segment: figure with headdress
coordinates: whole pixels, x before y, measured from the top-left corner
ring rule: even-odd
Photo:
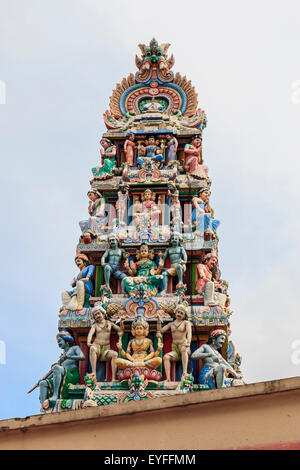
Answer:
[[[197,264],[197,279],[195,287],[195,292],[198,294],[203,295],[204,299],[204,305],[209,306],[220,305],[224,307],[227,300],[227,295],[223,293],[221,288],[222,284],[221,280],[219,279],[220,273],[218,266],[218,259],[216,255],[212,253],[208,253],[204,258],[202,263]],[[216,289],[217,289],[222,292],[215,292]]]
[[[133,166],[134,164],[134,151],[136,146],[134,140],[134,134],[130,133],[124,143],[124,149],[126,160],[126,164],[129,166]]]
[[[167,159],[168,157],[168,162],[167,166],[173,165],[176,160],[177,160],[177,156],[178,142],[176,138],[170,134],[167,134],[166,137],[168,141],[167,146],[168,150]]]
[[[91,242],[95,237],[96,239],[97,234],[101,233],[101,230],[106,224],[107,219],[105,211],[105,200],[103,196],[99,190],[95,189],[91,189],[87,194],[87,195],[90,200],[88,210],[90,217],[88,220],[80,221],[79,224],[83,234],[82,236],[84,241]]]
[[[98,361],[104,362],[111,361],[112,377],[113,383],[116,379],[116,358],[118,357],[118,353],[110,349],[110,342],[111,330],[113,329],[117,332],[119,336],[122,336],[124,332],[124,325],[122,319],[119,326],[106,319],[106,312],[102,305],[96,305],[92,310],[92,314],[94,319],[94,323],[89,331],[87,339],[87,344],[90,349],[89,357],[93,376],[96,377],[96,369]],[[94,341],[92,342],[94,334],[95,336]]]
[[[184,148],[185,162],[185,166],[187,173],[200,179],[206,179],[208,176],[208,168],[203,165],[202,156],[202,140],[201,136],[194,136],[190,144],[186,144]]]
[[[80,271],[76,278],[72,279],[71,285],[73,289],[66,291],[62,293],[62,298],[63,308],[67,310],[81,310],[84,306],[86,299],[87,295],[91,295],[93,292],[93,285],[92,280],[94,273],[95,268],[90,262],[88,257],[84,254],[78,251],[75,258],[75,262]]]
[[[199,384],[208,385],[210,389],[230,387],[231,386],[243,385],[245,383],[242,378],[241,374],[234,370],[232,366],[224,359],[220,351],[226,341],[227,335],[224,329],[220,328],[214,330],[210,333],[210,337],[207,343],[203,345],[194,352],[191,357],[193,359],[202,360],[202,368],[199,377]]]
[[[116,146],[112,144],[112,142],[108,139],[104,138],[100,140],[101,147],[103,147],[100,151],[101,159],[103,164],[99,167],[92,168],[92,173],[96,179],[105,179],[109,178],[113,176],[113,171],[116,166]]]
[[[161,213],[160,204],[161,206],[161,199],[159,195],[158,200],[158,205],[155,201],[156,196],[154,192],[147,188],[142,195],[142,214],[143,226],[148,227],[154,226],[157,227],[159,223],[159,217]]]
[[[172,231],[170,239],[170,246],[166,250],[162,258],[163,266],[168,256],[172,266],[164,271],[163,289],[161,295],[165,294],[167,290],[168,278],[169,276],[173,277],[178,276],[178,281],[177,288],[183,287],[183,275],[186,270],[187,255],[184,247],[180,245],[182,238],[180,234]]]
[[[166,375],[166,381],[171,381],[170,374],[171,362],[176,362],[181,361],[183,370],[182,374],[182,378],[187,374],[188,360],[190,353],[190,347],[192,336],[192,327],[191,323],[187,318],[188,310],[188,306],[187,302],[183,302],[178,304],[175,310],[175,320],[172,322],[161,328],[161,321],[159,316],[158,321],[158,331],[162,333],[162,334],[170,330],[172,335],[172,351],[164,355],[163,362]]]
[[[64,399],[68,398],[68,388],[70,384],[77,385],[80,379],[79,370],[79,362],[85,359],[85,357],[79,346],[76,345],[74,337],[66,330],[60,330],[56,337],[58,346],[64,351],[60,356],[58,362],[52,365],[52,373],[47,378],[39,383],[40,393],[39,399],[42,406],[42,411],[44,411],[50,407],[53,407],[58,399]]]
[[[139,367],[146,367],[150,369],[157,369],[160,365],[162,361],[161,357],[159,355],[163,345],[160,340],[160,336],[158,333],[158,344],[156,352],[151,339],[147,337],[149,333],[149,324],[143,316],[139,315],[132,323],[131,332],[134,338],[130,340],[126,351],[124,351],[120,339],[117,345],[122,357],[116,359],[116,365],[121,369]]]
[[[126,274],[120,270],[120,264],[122,258],[126,258],[126,254],[124,248],[119,248],[118,243],[118,239],[113,233],[108,236],[108,241],[109,247],[104,253],[101,259],[101,264],[104,268],[104,274],[105,286],[110,289],[110,280],[111,276],[118,280],[123,280],[126,276]]]
[[[137,164],[141,166],[145,163],[150,162],[154,163],[158,166],[164,160],[163,153],[163,144],[159,144],[159,141],[156,141],[154,137],[150,136],[145,142],[146,145],[144,147],[141,143],[138,148],[139,155],[137,159]]]
[[[206,187],[199,189],[198,196],[193,197],[192,202],[193,207],[192,216],[192,221],[195,226],[198,233],[203,236],[204,233],[210,233],[211,238],[215,238],[215,234],[218,227],[220,223],[220,221],[213,218],[213,211],[210,206],[209,202],[210,190]]]

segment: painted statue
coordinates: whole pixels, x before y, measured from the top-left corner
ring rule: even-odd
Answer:
[[[113,234],[109,234],[108,241],[109,247],[104,253],[101,259],[101,264],[104,268],[104,274],[105,286],[110,290],[110,281],[111,275],[115,279],[119,280],[123,280],[126,276],[126,274],[120,270],[120,263],[122,258],[126,259],[125,258],[125,250],[120,248],[119,249],[117,237]],[[107,257],[108,259],[107,263],[106,261]]]
[[[166,294],[167,290],[168,278],[169,276],[173,277],[178,276],[178,283],[177,287],[183,287],[183,275],[186,270],[187,255],[184,247],[181,246],[180,243],[182,239],[180,233],[172,232],[170,239],[170,245],[165,252],[162,259],[163,263],[164,264],[168,256],[172,266],[164,271],[163,289],[160,295]]]
[[[103,148],[100,151],[102,161],[102,165],[99,167],[92,168],[93,175],[97,179],[105,179],[109,178],[113,176],[113,171],[116,166],[116,146],[112,144],[111,140],[104,138],[99,141]]]
[[[199,377],[199,383],[201,384],[208,385],[210,389],[230,387],[231,386],[243,385],[244,383],[240,374],[232,368],[228,362],[223,357],[219,351],[225,343],[227,335],[224,329],[215,329],[210,334],[210,338],[207,344],[204,344],[193,353],[191,359],[202,360],[203,365]],[[231,377],[227,377],[229,373]]]
[[[76,278],[75,277],[71,283],[72,289],[68,291],[62,292],[62,300],[63,308],[67,310],[81,310],[87,300],[87,295],[91,295],[93,292],[93,285],[92,280],[94,273],[95,268],[90,262],[88,257],[82,253],[78,252],[75,258],[75,262],[80,271]]]
[[[48,378],[39,382],[40,394],[39,398],[42,406],[42,411],[53,407],[58,399],[64,399],[68,398],[68,386],[71,384],[75,385],[79,383],[80,376],[79,373],[79,362],[85,359],[85,357],[79,346],[76,345],[73,336],[66,330],[62,330],[56,335],[58,345],[63,351],[57,363],[51,366],[52,371]]]
[[[179,198],[179,192],[175,185],[175,184],[172,183],[168,185],[168,191],[167,196],[170,200],[170,207],[171,223],[170,225],[173,232],[181,233],[182,231],[182,224],[183,226],[182,217],[182,213],[181,206]]]
[[[167,145],[168,151],[167,158],[168,162],[167,166],[169,166],[174,163],[177,159],[177,156],[178,142],[176,138],[170,134],[167,134],[166,137],[168,141]]]
[[[170,330],[172,335],[172,351],[164,355],[163,362],[166,375],[166,381],[170,381],[170,374],[171,362],[176,362],[181,361],[183,371],[182,378],[187,375],[188,360],[190,353],[190,347],[192,336],[192,327],[191,323],[187,318],[188,306],[187,302],[183,302],[178,304],[175,310],[175,320],[172,322],[161,328],[160,316],[158,322],[158,329],[162,334]]]
[[[127,165],[132,166],[134,165],[134,151],[136,146],[134,142],[134,134],[130,134],[126,140],[125,139],[124,148],[125,156]]]
[[[100,191],[95,189],[91,189],[87,194],[87,195],[90,200],[88,210],[90,217],[88,220],[80,221],[79,224],[83,234],[83,241],[90,244],[92,240],[101,232],[101,228],[103,228],[106,224],[107,219],[105,211],[105,200]]]
[[[159,141],[156,141],[154,137],[152,136],[147,140],[145,142],[145,146],[141,144],[138,147],[138,149],[139,155],[137,159],[137,164],[141,166],[145,163],[147,163],[147,161],[152,162],[158,165],[159,163],[163,161],[164,157],[163,156],[163,144],[159,144]]]
[[[152,340],[147,337],[149,333],[149,324],[143,316],[138,316],[132,323],[131,332],[134,338],[129,341],[126,353],[123,349],[120,340],[117,345],[122,357],[116,359],[117,366],[121,369],[139,367],[146,367],[150,369],[157,369],[160,365],[162,361],[161,357],[159,355],[163,345],[160,340],[160,335],[158,335],[158,344],[156,352],[153,346]]]
[[[184,148],[185,160],[185,166],[187,173],[193,176],[197,177],[201,179],[203,178],[207,178],[208,174],[208,169],[202,163],[202,141],[201,136],[197,136],[193,138],[190,144],[186,144]]]
[[[220,305],[224,308],[228,296],[220,291],[220,280],[214,280],[213,272],[216,272],[216,268],[218,267],[218,258],[214,254],[210,253],[204,257],[203,262],[197,265],[197,275],[198,279],[195,286],[195,292],[198,294],[203,295],[204,299],[204,305],[207,306]],[[214,292],[217,288],[220,292]]]
[[[123,319],[120,323],[120,327],[106,319],[106,311],[101,305],[97,305],[92,310],[92,314],[94,319],[94,323],[89,331],[87,339],[87,344],[90,349],[89,357],[93,376],[96,377],[96,369],[98,361],[104,362],[111,361],[112,377],[112,382],[116,381],[116,359],[118,355],[116,351],[111,350],[110,345],[111,330],[113,329],[118,332],[119,337],[123,334],[124,328]],[[94,334],[95,338],[93,342],[92,341]]]
[[[150,190],[152,189],[146,189],[142,196],[142,214],[143,226],[149,227],[153,226],[157,227],[159,224],[159,217],[161,213],[160,204],[161,206],[161,200],[159,196],[158,200],[158,204],[156,204],[155,199],[156,198],[155,193]]]
[[[132,296],[136,295],[137,290],[141,292],[142,289],[146,296],[151,297],[156,296],[158,292],[158,288],[160,283],[164,277],[161,273],[162,261],[162,252],[159,253],[159,262],[158,267],[153,260],[153,253],[146,244],[142,244],[140,248],[137,252],[136,262],[129,260],[129,254],[126,255],[125,267],[130,275],[122,280],[122,288]]]
[[[213,211],[210,206],[209,202],[210,190],[207,188],[201,188],[198,193],[198,197],[193,197],[192,202],[193,208],[192,217],[192,221],[195,226],[198,233],[202,235],[209,232],[212,236],[212,238],[215,238],[215,233],[220,223],[220,221],[213,219]]]

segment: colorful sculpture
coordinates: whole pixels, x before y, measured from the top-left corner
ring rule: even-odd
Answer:
[[[42,412],[50,408],[54,407],[58,399],[64,399],[68,398],[68,388],[70,384],[74,385],[79,383],[79,362],[85,359],[85,357],[79,346],[76,345],[73,336],[66,330],[62,330],[56,335],[58,345],[63,351],[57,363],[54,364],[51,368],[52,372],[47,379],[43,380],[39,383],[40,393],[39,399],[42,406]]]
[[[199,263],[197,266],[197,273],[198,279],[196,283],[195,288],[196,293],[204,296],[204,305],[210,306],[217,305],[222,305],[224,308],[227,298],[226,294],[222,293],[221,285],[221,281],[214,281],[213,275],[212,271],[216,272],[217,267],[218,263],[218,258],[213,254],[207,254],[204,259],[204,263]],[[219,290],[219,292],[215,292],[215,290]]]
[[[93,377],[96,377],[96,367],[98,361],[106,362],[110,360],[111,361],[112,377],[112,382],[116,381],[116,359],[118,355],[116,351],[111,350],[110,345],[111,330],[116,330],[120,337],[124,332],[124,325],[122,319],[120,323],[120,327],[106,319],[106,312],[100,304],[92,309],[92,314],[95,322],[89,332],[87,339],[87,344],[90,349],[90,353],[89,354]],[[94,334],[95,338],[93,342],[92,341]]]
[[[125,260],[125,249],[119,249],[117,237],[113,234],[109,234],[108,241],[109,247],[104,253],[101,259],[101,264],[104,268],[104,272],[105,286],[110,289],[110,279],[112,275],[116,280],[121,280],[125,278],[126,274],[120,270],[120,262],[123,257]],[[106,262],[107,256],[108,258],[108,262]]]
[[[186,270],[187,255],[185,248],[179,245],[182,239],[180,234],[173,232],[170,238],[170,246],[165,252],[162,259],[163,263],[164,264],[168,256],[170,259],[171,267],[164,272],[163,291],[162,289],[161,295],[166,294],[167,288],[168,278],[169,276],[173,277],[178,276],[178,283],[177,288],[183,287],[183,274]]]
[[[191,357],[198,360],[201,359],[203,364],[199,378],[199,384],[208,385],[210,389],[219,388],[223,388],[232,386],[243,385],[244,383],[240,374],[237,373],[223,357],[219,351],[225,343],[227,335],[223,329],[216,329],[211,332],[209,340],[207,344],[204,344],[193,353]],[[231,377],[227,377],[227,373],[232,376]]]
[[[131,368],[142,368],[157,369],[160,365],[162,361],[161,357],[158,357],[163,346],[158,335],[158,344],[156,352],[154,350],[152,341],[147,337],[149,333],[149,324],[142,316],[138,316],[133,322],[131,328],[131,332],[134,337],[133,339],[129,341],[126,352],[123,350],[120,340],[117,345],[120,351],[122,358],[116,359],[116,364],[120,369]]]
[[[197,136],[192,139],[191,144],[186,144],[184,148],[185,160],[185,167],[188,174],[200,179],[206,179],[208,175],[208,169],[203,165],[202,156],[202,143],[201,136]]]
[[[159,317],[158,322],[158,331],[161,333],[165,333],[169,330],[171,330],[172,336],[172,351],[164,355],[163,360],[166,377],[166,381],[170,381],[170,374],[171,362],[176,362],[181,361],[183,370],[182,379],[187,374],[188,360],[190,353],[190,347],[192,336],[192,326],[189,320],[187,320],[188,306],[187,302],[184,302],[176,307],[175,314],[175,320],[172,322],[161,328],[161,322]]]
[[[94,273],[95,267],[90,263],[89,259],[85,254],[78,252],[75,258],[75,262],[80,271],[76,278],[75,277],[71,283],[73,289],[66,291],[62,293],[62,300],[63,308],[69,310],[81,310],[84,306],[87,300],[87,296],[91,295],[93,291],[93,285],[92,280]]]
[[[124,144],[124,149],[126,160],[126,164],[130,166],[133,166],[134,164],[134,151],[136,146],[134,142],[134,134],[129,134],[129,135]]]
[[[83,238],[84,243],[91,243],[93,239],[97,237],[97,234],[101,233],[101,230],[106,224],[107,219],[105,211],[105,200],[100,191],[95,189],[91,189],[87,194],[90,201],[88,211],[90,215],[90,219],[79,222],[79,224],[83,234],[82,238]]]
[[[167,156],[168,162],[167,166],[173,165],[177,158],[178,141],[175,137],[170,134],[167,134],[166,137],[168,141],[167,145],[168,149],[168,153]]]
[[[141,166],[149,161],[157,165],[158,166],[160,162],[162,162],[164,158],[163,155],[163,145],[158,142],[160,141],[156,140],[153,136],[150,136],[148,140],[145,141],[145,146],[141,144],[138,147],[139,156],[138,156],[137,160],[137,164]]]
[[[113,171],[116,166],[116,146],[112,144],[109,139],[104,138],[99,141],[102,146],[104,148],[100,150],[100,153],[102,161],[102,165],[99,167],[92,168],[92,172],[94,176],[94,178],[100,180],[109,178],[113,176]]]
[[[216,237],[215,233],[220,223],[220,221],[213,219],[213,211],[210,206],[209,202],[210,190],[205,187],[199,190],[198,197],[194,197],[192,200],[193,208],[192,217],[192,221],[195,226],[197,233],[204,237],[204,234],[208,234],[210,240]]]

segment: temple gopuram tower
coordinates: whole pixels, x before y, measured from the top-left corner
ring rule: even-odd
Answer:
[[[86,189],[88,204],[87,217],[79,222],[81,232],[75,256],[75,262],[78,270],[71,284],[62,294],[62,306],[59,313],[57,341],[62,353],[58,361],[39,383],[41,408],[44,413],[126,402],[245,384],[240,368],[241,359],[230,340],[230,301],[227,282],[222,279],[218,254],[218,218],[210,205],[211,181],[202,148],[202,139],[207,120],[205,112],[199,108],[195,89],[186,77],[173,72],[174,56],[168,56],[169,44],[160,44],[153,38],[148,46],[139,43],[140,56],[135,59],[137,71],[117,84],[110,99],[109,109],[102,115],[107,129],[100,140],[101,150]]]

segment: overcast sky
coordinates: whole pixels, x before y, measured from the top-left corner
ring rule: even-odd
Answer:
[[[78,222],[87,216],[90,169],[98,162],[99,140],[105,129],[102,118],[115,84],[136,70],[134,59],[140,43],[148,43],[154,35],[159,43],[171,42],[169,52],[175,55],[174,70],[190,78],[198,93],[199,106],[207,112],[208,125],[203,134],[203,156],[213,182],[211,202],[217,219],[221,220],[219,249],[222,278],[227,280],[232,301],[231,338],[243,359],[242,367],[247,383],[300,375],[300,363],[292,362],[293,343],[300,340],[299,284],[300,196],[299,182],[300,154],[299,128],[300,120],[300,6],[298,1],[179,1],[67,0],[0,0],[0,102],[6,101],[0,107],[2,253],[0,347],[6,344],[6,364],[0,364],[0,419],[35,414],[39,411],[38,391],[26,396],[26,391],[47,372],[60,353],[55,340],[61,295],[77,272],[73,257],[80,233]]]

